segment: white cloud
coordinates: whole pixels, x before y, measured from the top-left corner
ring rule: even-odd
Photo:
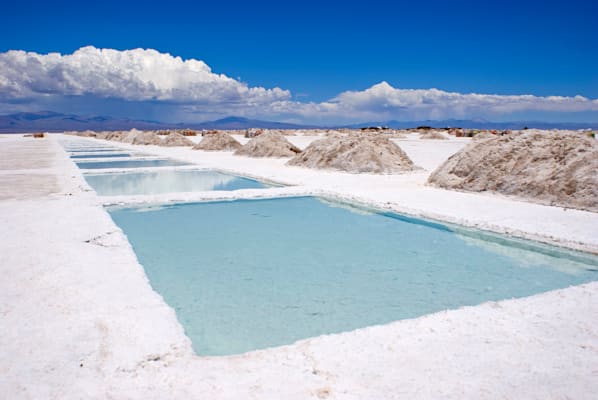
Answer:
[[[215,74],[205,62],[193,59],[186,60],[150,49],[116,50],[88,46],[67,55],[52,53],[44,55],[32,52],[10,51],[0,54],[0,104],[4,110],[23,110],[35,106],[51,109],[52,104],[62,105],[64,111],[74,104],[88,102],[90,107],[101,107],[103,99],[139,104],[139,108],[151,107],[153,116],[162,106],[164,113],[177,118],[204,119],[227,115],[238,115],[309,122],[327,122],[332,123],[399,119],[490,118],[524,112],[552,112],[565,113],[598,111],[598,101],[579,96],[575,97],[520,95],[465,94],[434,89],[401,89],[382,82],[362,91],[346,91],[327,101],[318,103],[293,101],[289,91],[277,88],[250,87],[246,84],[222,74]],[[99,108],[96,114],[103,114]]]
[[[0,94],[7,99],[30,98],[52,95],[66,96],[73,95],[90,95],[109,98],[118,98],[133,101],[145,101],[150,100],[252,106],[290,98],[290,92],[278,88],[270,89],[259,87],[249,87],[245,84],[222,74],[216,74],[202,61],[192,59],[186,60],[153,50],[138,49],[122,51],[107,49],[99,49],[89,46],[80,49],[69,55],[54,53],[44,55],[32,52],[10,51],[0,54]]]
[[[528,95],[463,94],[454,92],[448,92],[436,89],[402,89],[394,88],[386,82],[382,82],[362,91],[348,91],[340,94],[326,103],[314,104],[307,108],[306,113],[318,113],[342,115],[349,115],[359,118],[373,118],[371,117],[426,119],[488,117],[527,111],[569,112],[592,111],[598,111],[598,100],[592,100],[581,96],[569,97],[555,96],[543,97]]]

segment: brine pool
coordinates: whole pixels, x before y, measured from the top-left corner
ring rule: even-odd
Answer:
[[[72,159],[83,159],[104,158],[122,158],[131,157],[131,153],[104,153],[94,154],[90,153],[88,154],[74,154],[69,157]]]
[[[198,203],[151,208],[115,208],[107,210],[127,236],[153,287],[176,312],[198,355],[227,355],[292,343],[298,340],[323,334],[337,333],[493,300],[516,298],[596,280],[598,258],[587,254],[564,251],[556,248],[407,217],[398,214],[377,212],[311,197]]]
[[[251,179],[209,170],[160,170],[162,171],[142,172],[110,173],[106,174],[84,174],[85,179],[98,195],[108,196],[125,195],[137,195],[156,194],[174,192],[212,191],[219,190],[258,189],[269,187],[267,184]]]
[[[89,162],[77,161],[76,163],[79,168],[84,169],[95,169],[128,168],[162,167],[167,166],[178,166],[189,165],[188,163],[167,159],[132,159],[130,160],[105,161]]]

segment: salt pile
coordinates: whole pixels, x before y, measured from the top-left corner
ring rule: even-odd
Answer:
[[[219,151],[232,151],[242,148],[241,144],[230,135],[223,132],[218,133],[210,134],[205,135],[201,142],[193,147],[194,150]]]
[[[320,169],[331,169],[354,173],[393,173],[411,171],[417,168],[400,147],[385,137],[368,135],[338,135],[324,138],[313,142],[300,154],[296,156],[286,164],[289,165]]]
[[[477,192],[484,191],[492,191],[507,195],[512,195],[536,202],[598,212],[598,142],[581,134],[547,131],[525,131],[473,142],[450,158],[429,176],[428,183],[444,188]]]
[[[324,137],[339,137],[342,135],[347,133],[348,132],[340,131],[327,131],[324,135]]]
[[[440,132],[434,131],[428,131],[424,133],[423,132],[420,136],[420,139],[430,139],[443,140],[447,140],[447,137],[446,137],[442,134]]]
[[[244,136],[247,138],[253,138],[263,134],[263,130],[261,129],[254,128],[250,128],[246,130]]]
[[[123,136],[122,134],[117,140],[124,143],[131,143],[135,144],[134,141],[139,135],[145,133],[134,128],[127,132],[123,132]]]
[[[96,137],[96,133],[95,131],[87,130],[85,131],[76,133],[75,135],[77,136],[84,137]]]
[[[105,136],[106,141],[107,140],[116,141],[120,141],[120,139],[125,133],[121,131],[114,131],[109,133]]]
[[[111,132],[105,131],[101,131],[103,132],[97,132],[95,136],[98,139],[106,139],[107,137]]]
[[[194,144],[193,142],[181,134],[177,132],[172,132],[166,136],[158,145],[166,147],[187,146],[193,146]]]
[[[404,132],[396,131],[396,132],[385,134],[385,137],[396,139],[403,139],[407,137]]]
[[[156,132],[148,131],[150,132],[138,132],[132,140],[131,144],[142,145],[159,145],[162,143],[162,139],[158,136]]]
[[[472,138],[473,141],[478,141],[487,139],[491,139],[497,137],[496,135],[488,132],[482,132],[475,134]]]
[[[234,153],[236,155],[243,155],[253,157],[291,157],[302,151],[292,144],[280,134],[271,132],[267,132],[255,137]]]

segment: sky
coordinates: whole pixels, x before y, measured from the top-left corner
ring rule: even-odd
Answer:
[[[598,1],[514,1],[478,2],[454,1],[382,2],[374,0],[354,3],[348,1],[252,2],[162,2],[158,4],[132,1],[72,2],[61,1],[35,2],[23,0],[4,4],[0,23],[0,114],[41,110],[183,122],[215,119],[230,115],[294,122],[332,123],[393,120],[464,119],[598,122]]]

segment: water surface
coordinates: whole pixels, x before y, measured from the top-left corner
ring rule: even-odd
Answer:
[[[85,154],[71,155],[70,158],[75,159],[79,159],[100,158],[122,158],[131,157],[131,153],[109,153],[107,154],[103,153],[97,154],[93,154],[89,153],[91,154]]]
[[[266,200],[201,203],[165,207],[110,210],[111,216],[127,235],[154,288],[176,312],[197,353],[203,355],[224,355],[292,343],[297,340],[324,334],[345,331],[489,301],[521,297],[595,280],[597,257],[566,252],[543,246],[548,251],[534,251],[535,246],[524,246],[506,239],[488,240],[472,231],[456,233],[449,227],[395,214],[380,214],[308,197]]]
[[[121,168],[138,168],[151,167],[174,166],[190,165],[188,163],[180,162],[175,160],[165,159],[150,160],[144,159],[140,159],[138,160],[124,160],[112,161],[90,162],[77,162],[76,165],[83,169],[98,169]]]
[[[162,170],[162,171],[103,174],[84,174],[85,179],[94,190],[100,195],[126,195],[155,194],[173,192],[184,192],[245,189],[256,188],[264,188],[269,186],[258,181],[215,171],[199,170]]]

